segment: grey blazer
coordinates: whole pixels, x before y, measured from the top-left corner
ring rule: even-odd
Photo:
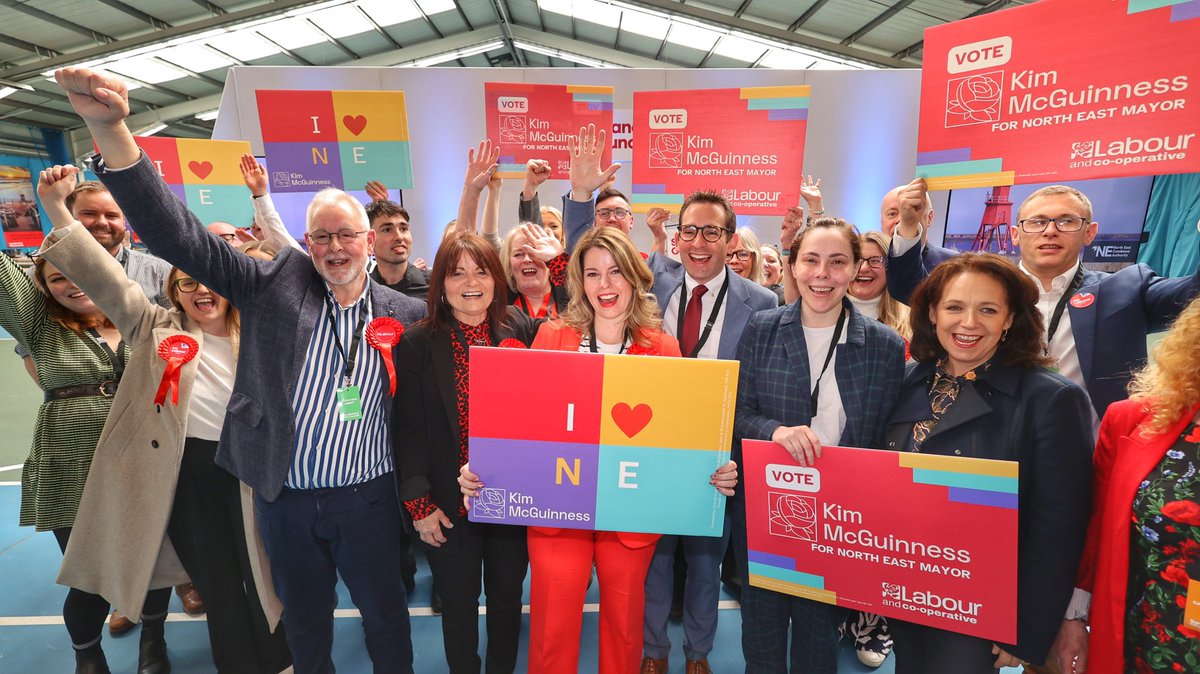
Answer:
[[[226,417],[216,461],[267,500],[274,501],[282,489],[292,463],[295,428],[291,399],[317,321],[321,320],[327,288],[307,254],[292,248],[284,249],[274,261],[263,261],[240,253],[209,232],[165,184],[147,157],[143,156],[138,163],[126,169],[111,171],[96,161],[96,173],[109,190],[151,252],[178,267],[225,298],[241,312],[241,330],[237,374]],[[374,315],[395,317],[407,328],[426,314],[426,304],[371,281],[370,289]],[[392,400],[385,393],[386,426],[390,435]],[[381,367],[381,386],[386,386],[386,374]]]

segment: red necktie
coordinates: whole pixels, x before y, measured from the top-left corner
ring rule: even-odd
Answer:
[[[699,338],[702,309],[701,297],[707,292],[707,286],[699,285],[693,289],[691,300],[687,304],[684,316],[682,333],[680,339],[682,354],[686,357],[691,357]]]

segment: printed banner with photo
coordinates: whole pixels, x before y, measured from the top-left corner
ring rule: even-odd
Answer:
[[[497,174],[500,178],[523,178],[528,159],[543,159],[549,161],[552,169],[551,179],[569,180],[569,155],[567,149],[567,138],[578,135],[580,128],[590,124],[607,131],[611,138],[613,127],[613,87],[598,86],[512,83],[486,82],[485,87],[485,108],[487,137],[499,144],[501,154]],[[612,161],[611,145],[604,150],[602,165],[607,167]]]
[[[634,92],[634,128],[638,142],[634,145],[632,210],[645,213],[656,206],[677,213],[687,195],[697,190],[715,190],[727,198],[738,215],[780,215],[799,202],[803,155],[811,86],[806,85],[728,89]]]
[[[1020,204],[1032,193],[1047,184],[1021,185],[958,189],[951,190],[945,216],[944,247],[961,251],[998,253],[1016,261],[1021,254],[1014,241]],[[1076,188],[1088,196],[1093,206],[1093,219],[1100,223],[1099,233],[1083,250],[1084,263],[1133,263],[1137,261],[1153,180],[1150,176],[1132,177],[1058,183]]]
[[[925,30],[918,145],[917,175],[927,179],[932,190],[1200,171],[1200,140],[1196,120],[1200,112],[1200,3],[1189,0],[1046,0],[931,28]]]
[[[1013,462],[825,446],[815,467],[801,468],[782,447],[772,442],[746,440],[743,445],[750,582],[753,586],[1010,644],[1016,637],[1018,494],[1018,464]]]
[[[713,472],[728,461],[736,395],[738,362],[728,361],[517,349],[471,347],[469,406],[470,464],[485,486],[468,514],[471,521],[596,530],[708,536],[722,535],[726,499],[708,482]]]
[[[4,248],[39,248],[44,240],[41,217],[35,197],[36,193],[30,170],[24,167],[0,165],[0,226],[2,226]]]
[[[240,227],[250,226],[253,216],[252,195],[246,187],[239,167],[242,153],[250,153],[250,144],[245,141],[227,141],[157,137],[135,137],[138,145],[146,154],[170,188],[204,224],[221,221]]]
[[[270,189],[273,193],[294,192],[316,192],[324,188],[361,189],[371,180],[376,180],[393,189],[413,189],[413,175],[404,91],[324,91],[258,90],[256,95],[265,154],[270,163]]]

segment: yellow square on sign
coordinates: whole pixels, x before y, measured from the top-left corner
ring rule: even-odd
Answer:
[[[183,138],[177,140],[177,145],[183,184],[227,185],[244,185],[244,180],[239,168],[242,154],[251,152],[250,143],[245,141],[227,141]]]
[[[404,91],[332,91],[333,105],[339,142],[409,141],[406,113]]]
[[[606,355],[604,365],[604,385],[601,414],[600,445],[655,447],[726,451],[731,441],[739,363],[735,361],[619,355]]]

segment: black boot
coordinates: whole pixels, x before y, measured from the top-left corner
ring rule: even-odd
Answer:
[[[100,643],[96,643],[89,647],[75,650],[76,664],[76,674],[111,674],[107,664],[105,656],[99,644]]]
[[[165,617],[154,620],[143,620],[139,649],[138,674],[168,674],[171,670],[164,634]]]

